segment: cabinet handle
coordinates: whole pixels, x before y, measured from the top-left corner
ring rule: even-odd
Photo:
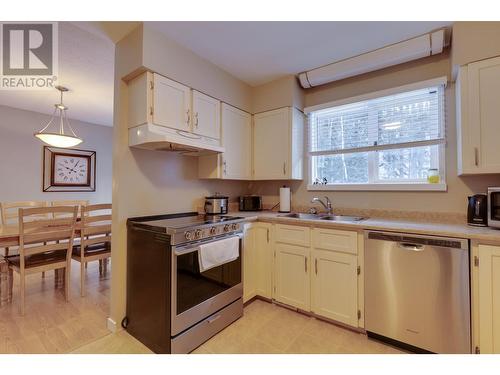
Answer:
[[[305,257],[305,272],[307,273],[308,268],[307,265],[307,257]]]
[[[186,122],[189,127],[190,121],[190,112],[189,108],[186,112],[187,116],[187,120]]]
[[[270,241],[270,232],[268,227],[267,229],[267,243],[271,242]]]
[[[478,150],[479,151],[477,147],[475,147],[474,150],[474,158],[475,166],[478,166],[479,164],[479,154]]]
[[[318,262],[316,257],[315,259],[315,273],[317,276],[318,272]]]
[[[225,159],[223,162],[223,167],[224,165],[223,171],[224,175],[227,175],[227,163]]]
[[[286,175],[286,162],[284,162],[283,165],[283,174]]]
[[[195,115],[195,127],[198,127],[198,112],[196,112]]]

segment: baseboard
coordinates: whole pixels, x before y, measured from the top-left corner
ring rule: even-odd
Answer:
[[[108,330],[109,330],[114,333],[117,332],[118,328],[116,322],[112,319],[109,316],[107,319],[107,326]]]

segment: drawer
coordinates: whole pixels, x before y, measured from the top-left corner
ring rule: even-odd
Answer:
[[[357,246],[357,232],[332,229],[315,228],[313,231],[313,247],[317,249],[327,250],[340,252],[353,254],[357,254],[358,251]]]
[[[276,228],[276,242],[286,243],[291,244],[308,247],[310,246],[310,228],[301,226],[289,225],[277,224],[275,230]]]

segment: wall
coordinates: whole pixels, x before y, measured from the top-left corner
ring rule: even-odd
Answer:
[[[251,91],[249,86],[239,81],[221,69],[176,44],[154,31],[141,27],[117,43],[115,53],[115,88],[113,150],[113,223],[111,301],[110,324],[117,323],[118,327],[125,314],[126,294],[126,220],[130,217],[146,215],[193,211],[202,205],[205,196],[218,192],[236,197],[244,190],[245,183],[236,181],[218,181],[198,180],[197,175],[197,158],[183,156],[173,153],[128,148],[127,109],[127,84],[121,79],[126,75],[145,68],[153,70],[170,78],[213,96],[237,107],[251,111]]]
[[[294,75],[290,75],[259,86],[257,86],[252,88],[252,97],[253,101],[252,106],[252,113],[258,113],[288,106],[292,106],[302,110],[304,107],[304,92],[300,86],[297,79]]]
[[[0,105],[0,176],[2,176],[0,187],[0,201],[39,200],[50,201],[54,200],[81,199],[88,200],[93,203],[111,202],[112,160],[112,128],[107,126],[101,126],[74,120],[70,121],[76,133],[83,138],[84,142],[75,148],[97,151],[96,184],[96,192],[42,192],[43,150],[43,144],[32,135],[39,130],[50,120],[50,116],[43,114]]]
[[[247,192],[264,195],[264,203],[275,203],[279,201],[278,195],[279,187],[285,183],[291,186],[294,205],[311,206],[311,197],[327,195],[332,200],[334,207],[353,208],[385,209],[394,210],[447,212],[464,213],[466,208],[466,197],[474,193],[485,192],[488,186],[500,186],[500,175],[457,177],[454,84],[450,83],[446,90],[446,128],[447,134],[446,157],[446,175],[448,187],[448,192],[329,192],[307,191],[307,183],[308,179],[307,170],[304,181],[296,182],[253,182],[247,184]],[[449,52],[439,55],[351,78],[314,88],[305,91],[305,106],[310,106],[415,82],[442,76],[450,76],[450,61]]]

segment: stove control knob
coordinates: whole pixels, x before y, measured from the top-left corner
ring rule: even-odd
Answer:
[[[233,225],[232,223],[232,229],[233,231],[237,230],[238,226],[238,225],[234,223]]]
[[[216,228],[217,227],[211,227],[210,229],[210,233],[211,235],[215,235],[217,231]]]
[[[192,238],[192,233],[188,231],[186,231],[184,235],[185,239],[187,240],[191,240]]]
[[[199,239],[200,237],[201,239],[202,233],[201,229],[197,229],[195,232],[195,238]]]
[[[227,223],[224,227],[224,232],[228,232],[230,229],[230,225],[228,224]]]

